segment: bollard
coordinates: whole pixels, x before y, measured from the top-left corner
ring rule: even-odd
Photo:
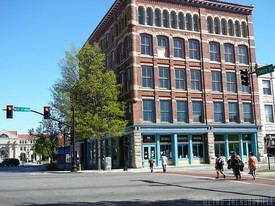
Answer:
[[[78,171],[81,171],[81,164],[78,164]]]

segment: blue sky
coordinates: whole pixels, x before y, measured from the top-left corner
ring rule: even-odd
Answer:
[[[42,112],[45,105],[46,107],[51,99],[50,87],[60,78],[60,68],[57,63],[64,58],[65,51],[69,50],[73,43],[79,48],[83,45],[95,28],[114,2],[114,0],[0,0],[0,69],[1,73],[0,100],[0,130],[16,130],[21,134],[26,134],[30,128],[36,129],[43,117],[31,112],[14,112],[13,119],[6,119],[5,111],[1,111],[9,104],[19,107],[27,107],[37,111]],[[257,63],[262,64],[275,63],[274,50],[275,46],[275,42],[273,38],[275,34],[275,28],[272,23],[275,19],[275,0],[226,0],[229,2],[238,3],[255,6],[253,15],[256,46]]]

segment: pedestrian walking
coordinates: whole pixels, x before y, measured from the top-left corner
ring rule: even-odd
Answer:
[[[216,161],[215,165],[216,173],[216,179],[219,179],[219,175],[220,173],[222,174],[224,179],[226,178],[226,177],[223,170],[224,162],[224,161],[220,156],[219,154],[216,154]]]
[[[153,168],[154,164],[155,161],[153,157],[151,157],[148,162],[150,167],[151,172],[153,172]]]
[[[164,174],[166,172],[167,162],[168,160],[165,154],[163,152],[161,158],[163,170]]]
[[[248,165],[249,169],[249,174],[251,174],[253,178],[254,181],[256,177],[257,162],[258,164],[257,158],[255,157],[253,152],[250,152],[249,155]]]
[[[231,154],[230,162],[232,170],[233,168],[234,175],[236,178],[237,179],[241,179],[241,175],[240,170],[243,170],[243,165],[242,161],[234,151],[233,151],[229,154]]]

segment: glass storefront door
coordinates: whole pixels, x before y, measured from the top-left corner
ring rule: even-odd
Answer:
[[[154,161],[156,157],[155,153],[156,155],[155,145],[143,145],[143,164],[144,166],[148,165],[148,162],[151,157],[153,157]]]

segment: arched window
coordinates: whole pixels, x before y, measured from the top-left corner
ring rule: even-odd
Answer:
[[[211,17],[208,17],[207,19],[207,23],[208,33],[213,33],[213,22]]]
[[[240,37],[240,25],[238,21],[236,21],[235,24],[235,35],[238,37]]]
[[[199,31],[199,20],[197,15],[194,15],[193,18],[193,27],[194,31]]]
[[[147,8],[146,13],[147,17],[146,15],[147,19],[147,25],[153,26],[151,25],[153,25],[152,16],[152,9],[151,8]]]
[[[155,26],[161,27],[159,26],[161,26],[160,21],[160,10],[156,9],[158,10],[155,10]]]
[[[224,46],[224,56],[225,62],[230,63],[235,63],[234,47],[232,44],[225,43]]]
[[[245,21],[244,23],[243,21],[241,25],[242,33],[242,37],[247,37],[247,29]]]
[[[170,16],[171,16],[171,26],[172,28],[176,28],[176,16],[175,12],[172,12]]]
[[[169,47],[168,38],[164,36],[158,36],[157,39],[158,43],[157,41],[158,45],[157,49],[158,51],[158,56],[161,57],[168,57],[169,55]]]
[[[188,14],[186,16],[186,29],[190,31],[191,31],[191,16],[192,15]]]
[[[219,33],[220,29],[219,20],[220,19],[216,18],[214,20],[214,30],[215,34],[219,34],[220,32]]]
[[[141,7],[139,7],[138,10],[138,20],[139,24],[144,24],[144,9]]]
[[[238,51],[239,63],[242,64],[248,64],[248,52],[247,47],[243,45],[239,45],[238,47]]]
[[[146,34],[141,34],[140,37],[141,44],[139,45],[141,46],[140,50],[141,54],[148,55],[152,55],[152,37],[150,35]]]
[[[232,20],[229,20],[228,23],[228,33],[231,37],[232,36],[234,35],[233,30],[233,24]]]
[[[174,38],[173,42],[174,44],[174,57],[177,58],[184,58],[184,43],[183,39],[178,38]]]
[[[199,42],[196,40],[189,40],[189,57],[190,59],[194,59],[199,60],[200,58]]]
[[[168,11],[164,10],[166,11],[163,11],[163,26],[167,28],[168,26]]]
[[[210,42],[209,45],[210,61],[214,61],[219,62],[220,60],[220,51],[219,44],[215,42]]]
[[[184,29],[184,17],[182,13],[179,13],[178,18],[178,25],[179,29]]]
[[[226,21],[227,20],[223,19],[222,18],[221,25],[222,34],[224,35],[228,34],[226,32],[227,25],[226,27]]]

